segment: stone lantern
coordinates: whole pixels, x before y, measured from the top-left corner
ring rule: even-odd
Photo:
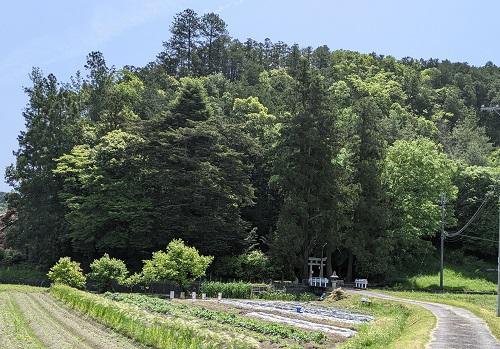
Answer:
[[[336,289],[337,287],[337,281],[339,278],[339,277],[336,272],[337,271],[333,271],[333,274],[329,277],[332,285],[332,289]]]

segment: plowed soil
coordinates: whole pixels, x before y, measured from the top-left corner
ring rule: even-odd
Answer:
[[[35,293],[25,292],[0,292],[0,349],[30,349],[35,348],[46,349],[126,349],[145,348],[129,339],[98,324],[82,315],[71,310],[52,298],[49,294],[42,292]]]

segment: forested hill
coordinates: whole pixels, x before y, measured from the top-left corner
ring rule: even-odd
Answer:
[[[481,105],[500,105],[500,69],[492,63],[479,67],[437,59],[421,60],[329,49],[325,46],[314,48],[275,42],[239,41],[230,37],[224,22],[217,14],[199,15],[188,9],[175,16],[161,53],[144,67],[127,66],[119,70],[108,65],[100,52],[91,52],[85,65],[86,74],[78,74],[67,84],[34,68],[31,87],[26,88],[27,105],[23,115],[28,129],[20,135],[16,163],[7,170],[7,179],[17,193],[9,198],[10,206],[17,211],[17,222],[7,233],[7,245],[22,252],[26,261],[47,266],[66,254],[85,264],[106,252],[136,265],[176,237],[215,257],[212,273],[225,276],[235,275],[228,259],[251,250],[262,250],[254,255],[271,263],[274,276],[290,278],[307,276],[306,258],[324,253],[329,257],[328,276],[334,268],[342,277],[365,276],[381,279],[405,266],[419,264],[433,251],[440,225],[439,195],[446,194],[446,230],[453,231],[464,224],[486,198],[492,196],[500,173],[500,116],[480,110]],[[495,240],[495,200],[488,200],[467,234],[477,239],[455,239],[451,247],[460,253],[495,259],[496,245],[484,239]]]

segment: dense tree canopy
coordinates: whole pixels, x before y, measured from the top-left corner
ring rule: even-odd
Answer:
[[[14,192],[7,196],[11,212],[16,212],[17,222],[10,226],[0,248],[17,249],[26,261],[44,266],[51,265],[62,256],[70,256],[88,266],[92,260],[105,254],[131,262],[133,271],[141,268],[136,263],[179,238],[205,255],[215,256],[211,272],[216,274],[225,257],[260,255],[277,276],[307,278],[307,258],[324,252],[329,258],[327,273],[335,269],[342,277],[369,276],[381,279],[404,264],[432,251],[439,228],[439,196],[448,194],[447,228],[451,233],[467,222],[485,198],[489,198],[471,232],[476,240],[455,242],[454,248],[485,258],[494,258],[495,248],[491,243],[495,223],[493,194],[498,194],[500,159],[500,116],[480,111],[480,106],[500,104],[500,69],[490,62],[482,67],[436,59],[420,60],[338,50],[333,52],[326,46],[304,48],[280,42],[231,39],[224,20],[214,13],[199,15],[189,8],[175,16],[161,53],[145,67],[110,68],[100,52],[91,52],[85,65],[87,75],[76,74],[69,83],[61,83],[52,75],[45,76],[39,69],[32,69],[32,86],[26,88],[25,131],[21,132],[15,163],[7,169],[6,177]]]

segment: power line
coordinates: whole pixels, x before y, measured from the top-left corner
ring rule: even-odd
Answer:
[[[486,241],[491,242],[498,243],[498,240],[494,240],[490,239],[477,237],[463,234],[461,234],[461,237],[465,237],[473,239]]]
[[[489,201],[490,198],[487,194],[485,198],[479,207],[473,215],[469,220],[461,229],[454,233],[446,233],[446,236],[449,237],[454,237],[462,234],[469,226],[478,216],[485,204]]]

